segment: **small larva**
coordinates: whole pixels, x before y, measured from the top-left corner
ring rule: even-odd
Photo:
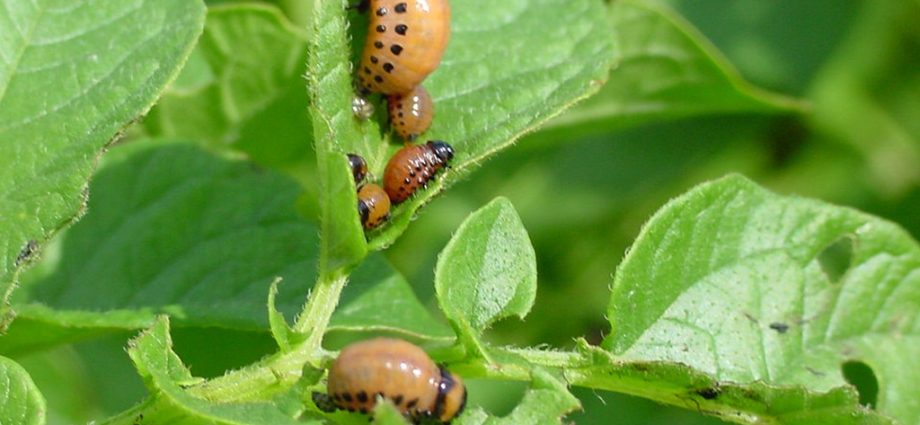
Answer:
[[[369,183],[364,185],[358,190],[357,195],[358,200],[357,205],[358,211],[363,227],[368,230],[373,229],[379,226],[389,219],[391,203],[387,195],[381,187],[375,184]]]
[[[385,169],[383,178],[384,188],[393,204],[397,204],[403,202],[411,196],[421,187],[427,187],[428,182],[435,177],[436,173],[447,165],[454,155],[454,150],[450,145],[442,141],[430,141],[425,144],[419,145],[409,145],[399,150],[389,161]]]
[[[397,94],[388,96],[388,110],[391,125],[398,134],[408,141],[412,141],[427,130],[432,123],[434,112],[433,101],[424,86],[419,85],[406,94]]]

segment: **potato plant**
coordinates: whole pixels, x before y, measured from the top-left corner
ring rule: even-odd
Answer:
[[[867,2],[714,0],[708,4],[679,0],[451,0],[453,32],[441,66],[424,82],[436,105],[435,122],[422,139],[446,140],[457,151],[450,168],[414,197],[394,208],[387,224],[365,233],[356,210],[356,188],[345,154],[360,154],[377,180],[401,142],[387,123],[383,98],[371,96],[378,112],[368,121],[353,116],[354,72],[369,20],[343,0],[211,1],[193,0],[0,0],[0,315],[0,424],[359,424],[369,419],[356,413],[319,411],[310,394],[325,390],[325,372],[341,346],[380,334],[412,341],[469,383],[470,403],[454,424],[634,423],[743,424],[920,424],[920,217],[920,89],[916,0],[876,0]],[[370,415],[375,424],[405,424],[391,404],[381,403]]]

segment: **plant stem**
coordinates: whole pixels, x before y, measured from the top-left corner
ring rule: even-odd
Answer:
[[[309,353],[317,351],[320,347],[323,336],[338,302],[347,280],[348,275],[340,271],[335,271],[321,275],[309,297],[307,304],[292,328],[295,332],[308,335],[307,339],[293,351],[305,351]]]
[[[293,328],[298,333],[306,334],[307,338],[287,352],[278,353],[250,366],[234,371],[190,389],[193,394],[200,397],[223,402],[263,399],[286,389],[300,378],[304,366],[309,363],[317,364],[326,353],[321,349],[322,339],[331,317],[338,303],[342,291],[347,281],[347,275],[339,270],[331,273],[321,274],[314,287],[305,306]]]

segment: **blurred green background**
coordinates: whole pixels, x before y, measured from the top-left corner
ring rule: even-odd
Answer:
[[[571,347],[578,336],[597,343],[608,330],[604,316],[613,272],[645,220],[667,201],[698,183],[733,172],[739,172],[780,193],[802,195],[856,208],[891,219],[920,238],[920,25],[920,0],[711,0],[707,1],[671,0],[665,2],[702,31],[752,84],[809,101],[812,113],[799,116],[727,115],[692,118],[551,143],[528,143],[531,137],[524,138],[427,206],[409,229],[384,255],[406,276],[420,298],[434,308],[433,271],[437,255],[465,216],[498,195],[510,198],[528,229],[538,257],[539,290],[535,307],[526,320],[506,320],[490,333],[492,341],[505,344]],[[129,335],[116,335],[99,341],[58,348],[22,360],[42,389],[63,379],[76,385],[45,393],[53,410],[48,423],[71,423],[118,411],[139,399],[144,391],[122,348]],[[245,364],[273,350],[268,336],[226,331],[177,330],[176,349],[197,375],[214,376],[231,367]],[[575,389],[586,410],[568,418],[577,424],[707,424],[721,421],[641,400],[598,391]],[[473,381],[470,400],[497,414],[509,412],[524,391],[523,383]],[[307,22],[309,11],[303,1],[281,0],[276,2],[294,23]],[[101,377],[119,376],[124,385],[114,388],[104,386]],[[299,116],[275,116],[277,120],[304,120]],[[225,353],[214,363],[214,350]],[[304,112],[289,107],[290,114]]]

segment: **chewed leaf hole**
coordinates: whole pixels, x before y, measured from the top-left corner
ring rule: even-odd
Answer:
[[[823,249],[818,255],[818,260],[823,270],[828,277],[831,283],[837,283],[850,267],[854,248],[854,241],[852,237],[846,236],[838,239]]]
[[[859,403],[874,409],[876,405],[879,388],[877,379],[874,372],[866,363],[859,361],[848,361],[842,365],[842,372],[846,381],[857,389],[859,396]]]

